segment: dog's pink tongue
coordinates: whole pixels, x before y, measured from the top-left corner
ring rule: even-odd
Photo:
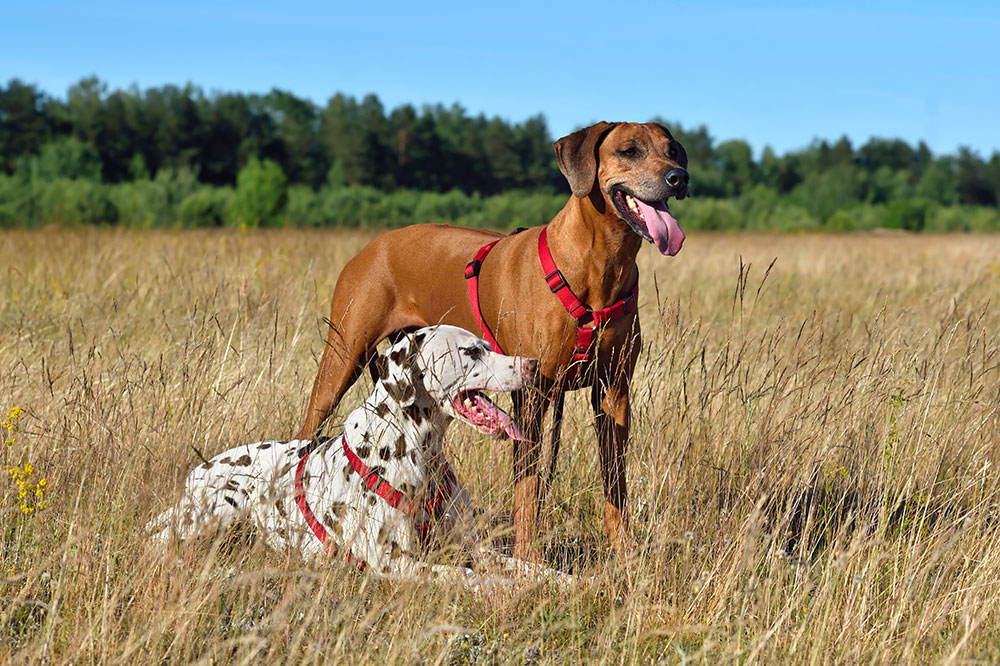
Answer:
[[[639,207],[646,223],[647,231],[652,238],[659,251],[664,255],[674,256],[679,252],[684,241],[685,236],[677,221],[670,213],[664,201],[651,206],[636,198],[635,200]]]
[[[486,414],[511,438],[520,441],[526,441],[524,436],[517,423],[505,412],[492,402],[478,394],[475,399],[478,407],[480,411]]]

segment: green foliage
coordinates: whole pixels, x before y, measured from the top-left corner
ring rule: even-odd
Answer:
[[[69,179],[83,179],[97,182],[101,180],[102,165],[97,150],[91,145],[72,137],[63,137],[42,146],[38,155],[22,158],[17,161],[16,173],[19,177],[33,181],[50,181],[62,178]]]
[[[34,185],[34,210],[38,220],[48,224],[70,225],[116,223],[118,218],[117,210],[113,205],[107,195],[107,186],[87,180],[58,179]]]
[[[265,94],[205,93],[194,85],[114,90],[94,76],[72,85],[65,99],[53,98],[14,78],[0,89],[0,226],[105,223],[144,227],[217,224],[338,226],[389,226],[438,221],[501,228],[545,223],[564,203],[569,190],[555,163],[551,137],[542,115],[517,123],[483,115],[469,115],[460,105],[386,108],[373,93],[360,99],[337,92],[322,107],[278,88]],[[965,147],[952,156],[934,156],[925,144],[911,145],[899,139],[874,138],[855,148],[846,136],[832,142],[817,140],[804,149],[779,155],[766,146],[758,157],[744,140],[717,141],[705,127],[665,123],[688,152],[694,201],[677,202],[678,216],[687,229],[865,230],[881,227],[930,231],[995,229],[1000,196],[1000,151],[986,158]]]
[[[887,206],[883,222],[884,227],[892,229],[902,229],[910,231],[921,231],[924,227],[932,204],[929,200],[915,198],[894,201]]]
[[[233,207],[236,199],[232,188],[222,187],[217,188],[205,186],[200,188],[185,198],[178,207],[178,218],[181,224],[186,227],[220,227],[227,223],[229,212]]]
[[[235,196],[230,209],[230,218],[234,223],[250,226],[276,226],[283,220],[281,216],[288,199],[288,187],[287,180],[279,165],[273,161],[251,158],[247,165],[239,171]]]
[[[136,228],[148,228],[166,226],[172,224],[169,192],[163,183],[146,180],[138,180],[132,183],[122,183],[108,188],[108,198],[117,211],[118,224]]]

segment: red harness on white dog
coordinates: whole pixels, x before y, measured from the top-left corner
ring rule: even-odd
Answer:
[[[454,473],[446,461],[443,466],[440,483],[432,498],[422,506],[418,505],[367,466],[348,445],[346,438],[342,433],[340,437],[345,455],[352,468],[360,475],[362,484],[381,497],[392,507],[398,509],[413,520],[419,519],[421,512],[425,511],[428,517],[427,521],[416,526],[421,543],[427,544],[431,519],[438,517],[450,495],[451,486],[454,480]],[[338,551],[337,545],[331,541],[325,528],[315,516],[305,497],[304,478],[306,461],[313,450],[326,440],[318,440],[312,442],[299,451],[300,458],[294,478],[294,498],[311,530],[320,542],[325,546],[328,553],[336,555]],[[345,556],[349,563],[355,563],[361,571],[367,566],[364,561],[355,561],[349,550]]]
[[[538,239],[538,253],[545,280],[550,289],[559,299],[568,313],[577,320],[578,327],[573,357],[565,378],[571,385],[578,377],[581,366],[586,366],[591,359],[591,351],[598,329],[605,324],[635,312],[638,292],[638,279],[627,296],[608,307],[592,311],[573,293],[562,274],[555,265],[547,243],[547,227],[543,227]],[[482,247],[465,269],[471,308],[485,340],[489,342],[494,351],[501,354],[505,353],[482,317],[478,296],[478,277],[484,259],[501,238]],[[519,228],[514,234],[524,230]]]

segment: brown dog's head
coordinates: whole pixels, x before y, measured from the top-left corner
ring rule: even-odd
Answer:
[[[605,201],[605,210],[611,210],[639,236],[654,244],[662,254],[673,256],[680,250],[685,237],[676,220],[669,212],[667,201],[670,196],[683,200],[688,194],[687,155],[682,145],[674,139],[666,127],[657,123],[613,123],[601,122],[562,138],[554,143],[560,169],[568,181],[574,196],[581,198],[591,196],[596,188]]]

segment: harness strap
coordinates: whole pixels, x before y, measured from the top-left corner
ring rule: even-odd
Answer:
[[[341,435],[343,451],[350,465],[361,477],[362,484],[384,499],[392,507],[398,509],[413,520],[419,519],[422,510],[426,512],[429,520],[415,526],[422,544],[426,544],[432,519],[439,516],[451,494],[451,487],[455,480],[454,472],[448,463],[444,462],[441,473],[441,481],[438,485],[434,494],[422,507],[414,502],[367,466],[350,447],[345,436]],[[318,540],[326,546],[327,552],[336,556],[338,548],[331,540],[328,544],[328,534],[324,527],[315,516],[306,500],[303,481],[306,461],[318,442],[312,442],[299,452],[300,458],[295,474],[294,497],[304,518]],[[346,557],[348,562],[354,563],[355,559],[348,550]],[[359,570],[363,570],[367,564],[363,561],[357,563]]]
[[[482,316],[478,295],[478,277],[483,261],[490,251],[501,239],[498,239],[480,248],[472,261],[467,264],[465,271],[471,308],[474,316],[479,326],[484,338],[495,352],[501,354],[505,354],[499,343],[495,338]]]
[[[638,279],[628,295],[611,305],[598,310],[591,310],[573,293],[561,272],[557,267],[547,244],[547,226],[542,229],[538,239],[538,254],[546,283],[562,304],[565,310],[578,321],[577,335],[572,362],[567,371],[567,380],[572,384],[578,376],[581,366],[585,366],[591,361],[591,349],[595,340],[597,330],[602,326],[614,320],[635,313],[638,293]]]
[[[595,340],[597,329],[614,320],[635,313],[638,293],[638,280],[626,296],[608,307],[592,311],[573,293],[561,272],[557,267],[549,249],[547,241],[547,227],[543,227],[538,239],[538,253],[546,284],[561,302],[564,308],[578,322],[577,335],[572,360],[567,372],[567,380],[572,384],[576,380],[581,366],[586,366],[591,359],[591,349]],[[478,276],[485,258],[501,238],[481,247],[472,261],[467,264],[465,271],[471,308],[484,338],[496,353],[505,354],[483,318],[478,297]],[[520,227],[514,234],[524,230]]]
[[[302,514],[314,535],[324,546],[327,553],[334,556],[338,554],[339,550],[336,544],[329,540],[329,536],[325,528],[315,516],[305,497],[304,482],[305,467],[309,456],[316,446],[316,442],[312,442],[299,452],[300,460],[296,469],[294,481],[294,498]],[[363,571],[367,565],[365,561],[357,561],[348,549],[345,555],[347,562],[356,565],[359,571]],[[346,439],[342,434],[341,438],[344,439],[346,446]]]

